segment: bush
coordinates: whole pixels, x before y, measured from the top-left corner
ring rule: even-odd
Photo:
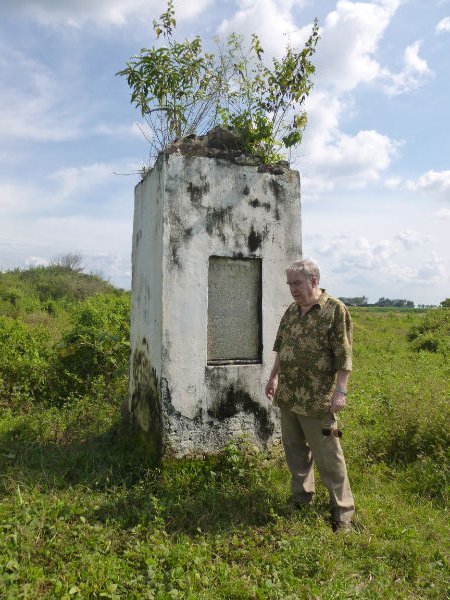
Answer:
[[[422,321],[419,325],[412,327],[408,335],[408,339],[412,344],[413,349],[417,351],[423,350],[433,352],[441,352],[447,354],[450,352],[450,309],[443,307],[430,310],[425,313]]]
[[[0,315],[21,318],[30,313],[37,313],[42,312],[54,316],[60,309],[64,310],[96,294],[114,293],[115,289],[112,285],[96,275],[82,273],[67,266],[54,265],[47,267],[37,267],[23,270],[19,269],[0,273]]]
[[[120,294],[105,294],[92,297],[86,300],[75,310],[73,326],[65,335],[59,349],[59,362],[62,373],[62,395],[68,395],[72,393],[84,394],[103,383],[107,392],[121,392],[126,385],[126,379],[128,374],[129,340],[130,296],[124,292]]]
[[[41,400],[48,395],[48,375],[50,367],[51,357],[48,331],[43,327],[31,328],[19,321],[6,317],[0,317],[0,346],[1,350],[0,357],[0,401],[9,405],[18,401],[35,400]]]
[[[113,286],[95,275],[82,273],[65,266],[55,265],[45,267],[37,267],[20,272],[20,277],[22,281],[27,282],[33,287],[40,301],[44,303],[54,300],[61,300],[72,301],[83,300],[96,294],[113,292]]]
[[[41,304],[37,296],[29,293],[25,286],[20,284],[18,281],[8,281],[3,274],[0,274],[0,314],[14,318],[22,314],[33,312],[41,310]]]

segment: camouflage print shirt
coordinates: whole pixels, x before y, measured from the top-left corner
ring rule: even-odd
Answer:
[[[315,305],[301,318],[300,306],[293,302],[282,317],[273,349],[279,354],[280,364],[279,380],[274,400],[275,405],[286,404],[292,411],[303,415],[321,417],[330,412],[330,401],[334,390],[336,370],[352,370],[351,347],[352,343],[351,320],[345,305],[337,299],[328,295],[324,289]]]

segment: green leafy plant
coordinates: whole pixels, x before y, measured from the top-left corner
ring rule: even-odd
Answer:
[[[413,348],[417,351],[423,350],[433,352],[441,352],[448,355],[450,351],[450,309],[443,307],[427,311],[424,315],[421,323],[412,327],[408,334],[408,338],[411,343]]]
[[[87,299],[76,310],[72,328],[65,335],[59,349],[59,357],[61,368],[64,374],[62,378],[62,393],[77,392],[83,394],[88,393],[94,387],[103,384],[105,393],[124,393],[128,371],[129,343],[129,322],[130,298],[127,293],[121,294],[102,294]]]
[[[195,36],[193,40],[175,41],[174,36],[176,24],[173,0],[168,0],[167,10],[152,24],[156,38],[164,37],[166,44],[142,49],[138,55],[132,56],[126,67],[116,74],[126,77],[131,93],[131,102],[138,107],[151,128],[150,141],[155,154],[176,139],[192,134],[204,134],[216,125],[228,126],[239,134],[243,152],[259,155],[266,164],[281,159],[289,149],[299,144],[307,121],[306,113],[302,107],[313,85],[312,79],[315,69],[311,61],[319,38],[318,22],[314,22],[311,33],[303,49],[288,45],[281,60],[273,58],[270,66],[264,59],[264,50],[258,37],[253,34],[249,45],[241,36],[232,33],[223,41],[215,37],[216,52],[210,53],[204,51],[201,37]]]
[[[49,336],[47,330],[43,327],[31,328],[20,321],[0,316],[0,346],[1,350],[0,363],[0,403],[12,406],[30,400],[41,400],[47,396],[48,390],[48,383],[47,379],[50,360]]]

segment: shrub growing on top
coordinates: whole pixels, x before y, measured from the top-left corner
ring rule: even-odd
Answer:
[[[313,24],[311,33],[303,48],[288,45],[281,59],[263,60],[264,51],[257,36],[253,35],[248,47],[237,34],[231,34],[222,42],[216,38],[216,52],[204,52],[202,39],[198,35],[191,41],[180,42],[174,39],[176,24],[173,0],[168,0],[167,9],[153,25],[156,38],[165,37],[164,43],[150,48],[143,48],[139,54],[131,57],[126,67],[117,74],[126,78],[131,91],[131,102],[136,105],[148,122],[152,131],[150,142],[155,155],[176,139],[195,133],[205,133],[217,125],[230,126],[239,134],[245,152],[260,155],[264,162],[273,162],[283,157],[285,152],[301,143],[302,134],[307,122],[307,117],[303,107],[313,85],[312,80],[315,70],[312,60],[319,37],[318,21]]]

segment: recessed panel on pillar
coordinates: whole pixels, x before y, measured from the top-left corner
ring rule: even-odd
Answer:
[[[208,364],[244,364],[261,363],[261,352],[262,348],[261,339],[261,285],[262,261],[258,258],[236,258],[212,256],[209,258],[208,281],[208,321],[207,356]]]

